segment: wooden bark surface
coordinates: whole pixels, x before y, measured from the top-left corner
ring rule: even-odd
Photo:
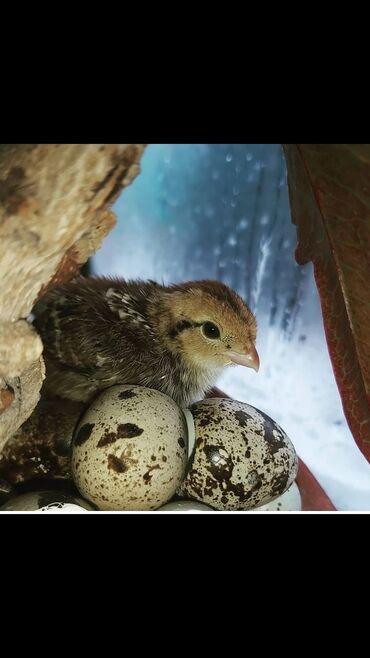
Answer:
[[[38,402],[44,374],[41,339],[26,320],[35,302],[50,288],[72,278],[91,255],[95,252],[115,223],[115,217],[109,208],[122,189],[130,183],[139,172],[139,162],[145,146],[140,144],[37,145],[0,145],[0,419],[0,450],[30,415]]]

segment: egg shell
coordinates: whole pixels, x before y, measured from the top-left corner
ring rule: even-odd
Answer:
[[[214,510],[210,507],[202,503],[192,500],[179,500],[168,503],[156,511],[163,512],[200,512],[213,512]]]
[[[155,510],[172,498],[184,475],[187,461],[187,428],[183,412],[172,399],[156,390],[133,385],[116,385],[106,390],[96,398],[83,416],[74,434],[72,457],[72,471],[75,483],[82,495],[94,503],[102,510]]]
[[[87,509],[81,507],[81,506],[70,503],[55,503],[41,508],[33,513],[66,513],[70,514],[77,513],[88,513]]]
[[[256,509],[252,511],[301,511],[302,507],[302,502],[300,492],[297,485],[294,481],[287,491],[283,495],[266,504],[256,508]]]
[[[194,450],[190,458],[186,477],[176,493],[181,497],[195,499],[211,506],[218,510],[248,510],[264,504],[282,495],[290,486],[297,474],[298,462],[294,447],[287,435],[274,421],[261,411],[245,403],[229,399],[211,398],[193,404],[190,408],[194,417],[196,441]]]
[[[62,510],[65,506],[77,507],[80,512],[94,509],[88,502],[78,497],[67,494],[60,491],[35,491],[22,494],[9,500],[0,507],[0,511],[43,511],[47,508],[57,510]]]

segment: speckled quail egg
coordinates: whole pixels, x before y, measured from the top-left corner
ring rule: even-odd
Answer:
[[[200,512],[213,512],[214,510],[209,506],[194,500],[176,500],[168,503],[156,511],[163,512],[192,512],[196,513]]]
[[[283,495],[266,504],[256,508],[256,509],[252,511],[301,511],[302,507],[302,502],[300,492],[296,482],[292,482],[294,483],[287,489]]]
[[[0,511],[15,511],[19,512],[23,511],[42,512],[67,512],[72,513],[89,511],[95,509],[88,502],[78,497],[58,491],[36,491],[22,494],[9,500],[0,507]]]
[[[195,427],[195,446],[188,465],[187,474],[177,492],[180,497],[196,499],[219,510],[248,510],[267,503],[281,495],[287,490],[296,477],[298,464],[294,447],[285,433],[274,421],[261,411],[245,403],[229,399],[211,398],[193,404],[190,408],[193,415]]]
[[[72,470],[75,483],[82,495],[94,503],[102,510],[154,510],[171,499],[184,476],[187,460],[187,427],[182,410],[171,398],[156,390],[134,385],[117,385],[103,391],[93,402],[81,419],[74,434],[72,456]]]

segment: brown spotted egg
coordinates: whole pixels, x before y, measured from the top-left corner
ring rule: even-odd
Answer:
[[[154,510],[171,499],[184,476],[187,460],[187,426],[183,412],[173,400],[159,391],[134,385],[117,385],[105,390],[95,399],[80,421],[74,433],[72,456],[72,470],[75,483],[82,495],[103,510]]]
[[[264,504],[282,495],[289,487],[296,477],[298,465],[297,457],[291,441],[282,429],[270,418],[261,411],[245,403],[228,399],[212,398],[195,403],[190,408],[193,415],[195,427],[195,446],[189,461],[186,477],[176,493],[183,498],[192,498],[220,510],[248,510]]]

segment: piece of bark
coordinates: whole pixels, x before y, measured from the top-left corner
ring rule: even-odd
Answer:
[[[67,277],[72,276],[97,247],[114,222],[114,216],[108,212],[111,205],[122,189],[132,181],[139,171],[138,164],[144,145],[96,145],[0,145],[0,256],[2,285],[0,291],[0,319],[13,321],[28,315],[41,290],[48,285],[58,271],[64,271]]]
[[[0,449],[31,413],[38,401],[43,378],[42,345],[40,339],[25,320],[30,313],[34,304],[47,290],[72,278],[86,261],[97,249],[116,221],[110,207],[122,189],[130,183],[139,171],[139,162],[145,146],[138,144],[37,145],[0,145],[0,432]]]
[[[40,391],[45,375],[44,359],[40,358],[25,369],[17,377],[9,377],[5,380],[0,377],[0,397],[4,398],[4,392],[7,400],[7,406],[0,411],[0,456],[3,447],[7,441],[18,429],[31,414],[39,400],[40,396]],[[9,397],[13,397],[12,401]]]
[[[284,146],[287,165],[289,194],[293,222],[297,225],[298,239],[296,259],[299,264],[313,262],[316,283],[319,291],[328,348],[348,425],[361,451],[370,461],[370,258],[370,145],[350,145],[301,144]]]
[[[0,377],[16,377],[20,375],[22,371],[31,366],[41,356],[43,347],[42,342],[36,331],[29,323],[24,320],[20,320],[14,323],[8,322],[0,322]]]
[[[41,356],[42,350],[42,341],[32,326],[23,319],[16,322],[0,322],[0,452],[7,439],[12,435],[31,414],[39,399],[39,393],[44,379],[45,371],[43,360]]]

